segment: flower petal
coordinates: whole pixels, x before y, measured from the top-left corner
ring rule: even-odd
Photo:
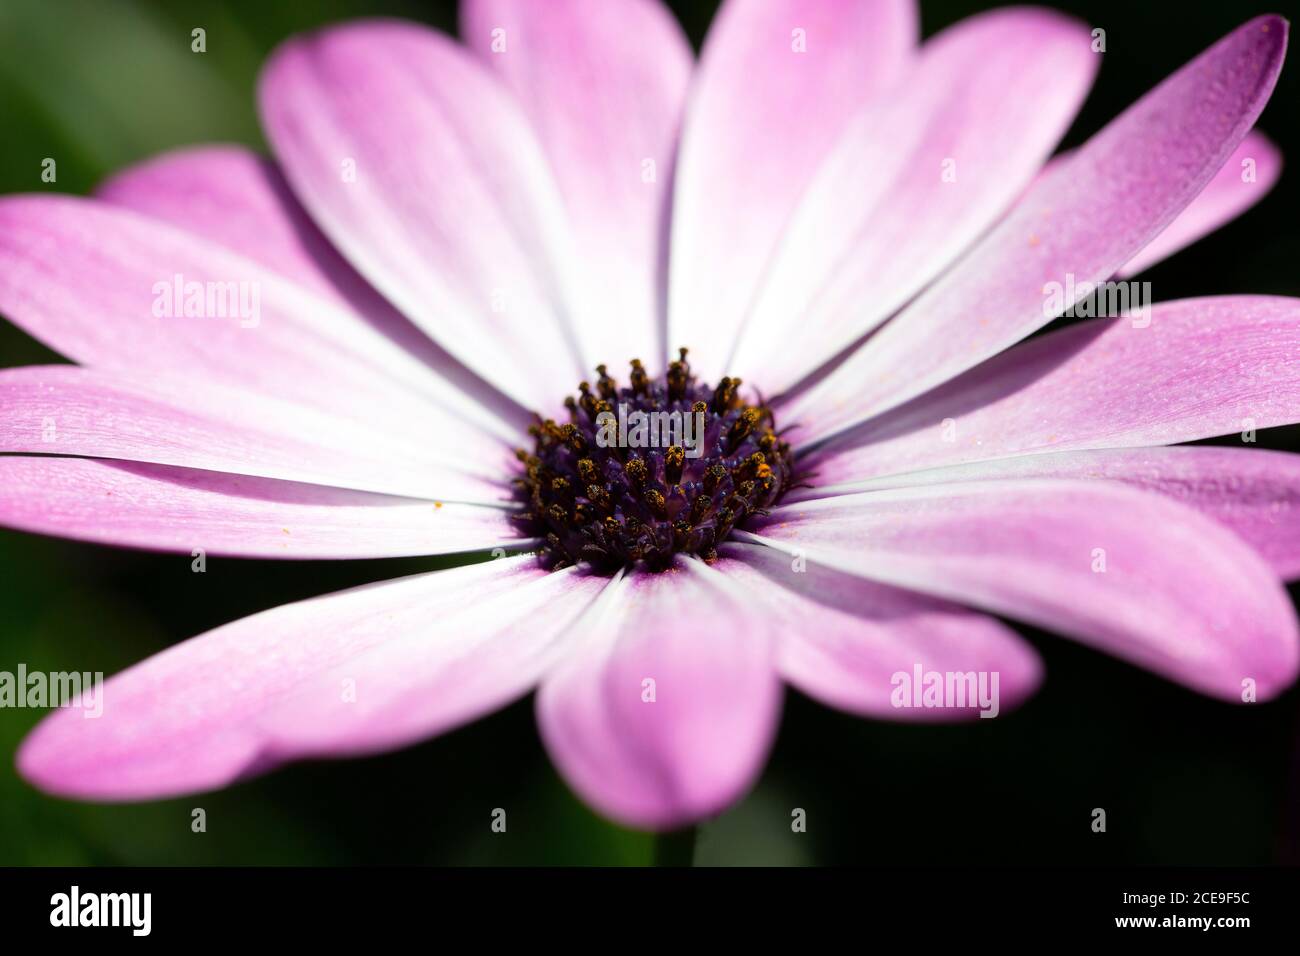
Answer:
[[[105,202],[69,196],[16,196],[0,199],[0,311],[29,333],[74,362],[103,369],[186,376],[196,381],[231,385],[369,420],[378,427],[415,421],[448,437],[489,428],[507,441],[518,432],[482,410],[472,418],[471,407],[429,371],[429,366],[341,302],[238,252],[149,216]]]
[[[469,0],[461,6],[462,37],[489,67],[499,74],[519,100],[545,148],[564,198],[583,268],[583,292],[596,307],[580,314],[600,317],[579,330],[586,353],[614,364],[635,357],[658,359],[663,353],[661,262],[675,148],[693,57],[688,43],[672,14],[656,0],[553,0],[542,5],[531,0]]]
[[[758,775],[774,737],[781,700],[771,637],[765,624],[723,574],[691,559],[668,573],[635,575],[616,582],[580,624],[581,634],[572,654],[542,681],[537,698],[539,728],[553,762],[584,801],[622,824],[647,829],[668,829],[714,815],[739,798]]]
[[[806,497],[827,497],[893,488],[1019,478],[1103,479],[1162,493],[1211,516],[1234,531],[1265,558],[1281,578],[1300,578],[1300,454],[1240,448],[1175,446],[1125,449],[1100,449],[1026,455],[925,470],[814,489]]]
[[[1300,422],[1300,299],[1258,296],[1234,296],[1182,300],[1155,306],[1148,316],[1094,321],[1069,326],[1015,347],[943,386],[830,443],[807,459],[822,486],[964,462],[1071,449],[1169,444]]]
[[[1042,667],[1036,651],[1013,631],[992,617],[942,601],[811,563],[796,564],[775,549],[740,543],[727,543],[716,568],[746,589],[748,599],[768,617],[778,637],[778,662],[782,675],[800,690],[830,706],[874,718],[900,720],[964,720],[980,714],[975,697],[967,707],[916,708],[894,704],[895,676],[901,672],[911,678],[918,666],[924,672],[984,674],[996,696],[988,710],[992,716],[1027,699],[1041,683]]]
[[[164,153],[115,173],[96,189],[97,198],[161,219],[240,253],[309,288],[313,293],[346,302],[356,300],[362,315],[392,313],[392,307],[359,277],[320,232],[294,196],[275,164],[245,147],[232,145],[201,145]]]
[[[148,378],[65,365],[0,369],[0,452],[115,458],[433,499],[501,505],[511,499],[506,479],[513,465],[505,447],[490,447],[479,457],[458,446],[446,451],[418,436],[355,424],[327,412],[250,393],[155,376]]]
[[[0,455],[0,525],[25,531],[73,538],[116,546],[188,553],[199,547],[209,554],[254,558],[369,558],[441,554],[526,544],[501,508],[406,499],[307,484],[132,462]]]
[[[971,17],[927,42],[895,94],[855,118],[812,180],[771,263],[727,368],[777,391],[791,386],[890,316],[979,237],[1024,190],[1071,123],[1090,86],[1099,62],[1086,25],[1049,11],[1014,7]]]
[[[526,693],[550,663],[568,626],[605,583],[574,571],[544,574],[530,555],[384,582],[275,608],[232,623],[179,644],[110,679],[101,689],[102,716],[87,720],[93,709],[61,709],[49,715],[23,743],[16,760],[21,776],[46,792],[84,799],[109,800],[154,799],[218,788],[296,758],[366,754],[403,746],[474,719]]]
[[[718,378],[768,259],[810,177],[848,125],[848,121],[898,78],[915,48],[919,20],[913,0],[825,0],[811,4],[795,0],[729,0],[720,8],[708,36],[687,108],[676,175],[671,248],[668,347],[690,346],[692,364],[705,381]]]
[[[468,419],[478,420],[482,404],[523,434],[531,420],[528,413],[461,365],[380,296],[336,251],[295,198],[281,172],[272,162],[244,147],[222,145],[190,147],[166,153],[116,173],[95,191],[101,199],[166,221],[218,243],[272,269],[355,317],[355,321],[372,327],[436,372],[439,402],[453,408]]]
[[[1206,187],[1173,222],[1118,272],[1121,277],[1129,277],[1145,270],[1216,230],[1251,208],[1269,192],[1281,174],[1282,156],[1277,147],[1260,132],[1252,130]]]
[[[519,107],[492,74],[464,48],[429,29],[397,21],[358,21],[289,40],[273,54],[260,79],[260,102],[266,134],[296,194],[340,252],[401,311],[470,368],[530,410],[549,411],[589,365],[579,355],[569,320],[566,274],[573,264],[562,204],[543,153]]]
[[[806,553],[806,559],[871,579],[956,601],[1063,633],[1209,695],[1240,702],[1247,679],[1255,682],[1260,700],[1276,695],[1294,680],[1300,660],[1300,642],[1293,605],[1271,568],[1241,539],[1211,519],[1162,496],[1107,482],[1030,479],[949,484],[855,494],[778,507],[756,536],[742,532],[740,537]]]
[[[897,406],[998,353],[1044,325],[1073,303],[1053,304],[1049,283],[1077,291],[1107,279],[1160,233],[1185,209],[1223,166],[1254,123],[1274,87],[1286,47],[1287,23],[1278,16],[1263,16],[1244,24],[1164,81],[1033,186],[1010,213],[947,274],[918,297],[849,358],[789,402],[787,415],[812,422],[806,440],[822,439]]]

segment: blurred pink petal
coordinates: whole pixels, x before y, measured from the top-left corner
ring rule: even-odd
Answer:
[[[918,42],[918,13],[912,0],[822,0],[813,4],[793,0],[725,0],[709,32],[689,96],[674,186],[667,346],[690,345],[693,364],[705,380],[715,380],[722,373],[736,333],[788,219],[813,174],[853,118],[898,81]]]
[[[0,311],[28,333],[71,360],[104,369],[177,375],[255,390],[261,394],[309,403],[338,413],[375,419],[386,416],[427,419],[464,432],[483,430],[462,425],[461,399],[453,410],[444,404],[446,393],[426,365],[336,300],[201,236],[120,207],[88,199],[54,195],[0,197]],[[202,315],[184,315],[190,284],[198,284],[204,294]],[[222,290],[227,316],[207,314],[208,286]],[[223,292],[233,284],[235,302]]]
[[[1179,251],[1231,221],[1255,205],[1271,190],[1281,173],[1282,157],[1276,146],[1257,130],[1252,130],[1207,186],[1171,224],[1119,270],[1119,277],[1133,276]]]
[[[1097,320],[1072,325],[1017,346],[933,391],[831,443],[807,461],[818,473],[818,487],[926,468],[1031,453],[1087,448],[1170,444],[1300,422],[1300,299],[1259,296],[1227,296],[1183,300],[1154,306],[1146,326],[1125,318]]]
[[[898,708],[891,704],[892,676],[901,671],[911,676],[918,665],[925,672],[997,672],[1000,709],[1008,711],[1036,692],[1042,678],[1042,663],[1033,648],[1012,630],[986,614],[809,562],[796,571],[789,555],[768,547],[739,543],[726,545],[718,570],[736,580],[768,620],[778,642],[778,666],[786,681],[829,706],[878,719],[926,721],[977,718],[978,709]]]
[[[855,117],[820,167],[799,203],[765,274],[727,367],[775,393],[791,386],[886,319],[944,269],[1001,214],[1024,189],[1070,125],[1091,84],[1099,62],[1086,25],[1052,12],[1026,8],[993,11],[966,19],[927,42],[895,92]]]
[[[568,656],[542,680],[537,699],[538,725],[551,758],[578,795],[598,810],[629,825],[653,829],[671,828],[719,813],[746,792],[761,771],[777,727],[782,691],[775,669],[774,636],[765,620],[744,600],[746,593],[721,573],[696,560],[682,559],[673,571],[618,579],[582,623]]]
[[[808,561],[1001,614],[1070,636],[1214,697],[1241,702],[1244,679],[1256,681],[1260,700],[1276,695],[1295,679],[1300,647],[1294,608],[1273,571],[1247,544],[1216,522],[1162,496],[1102,481],[1010,479],[876,491],[780,506],[755,536],[743,531],[739,536],[805,552]]]
[[[570,309],[575,305],[564,275],[575,266],[560,194],[526,117],[499,81],[468,51],[432,30],[398,21],[359,21],[290,39],[273,54],[260,79],[260,102],[266,133],[294,191],[335,246],[389,300],[459,360],[528,409],[547,410],[593,364],[580,356]]]
[[[488,67],[499,74],[519,100],[543,144],[562,193],[581,260],[581,292],[593,306],[581,314],[594,317],[578,333],[589,356],[605,362],[636,355],[657,366],[663,357],[661,273],[675,149],[694,54],[672,14],[657,0],[467,0],[461,5],[462,39]]]
[[[150,215],[216,242],[288,278],[383,334],[437,373],[426,384],[435,389],[438,401],[468,420],[501,433],[500,418],[509,424],[508,434],[521,435],[531,419],[527,412],[463,367],[381,297],[331,245],[293,195],[280,170],[272,162],[241,146],[198,146],[170,152],[118,172],[96,190],[99,198]]]
[[[1286,46],[1287,22],[1276,16],[1262,16],[1246,23],[1176,72],[1099,132],[1048,176],[1038,181],[1007,216],[957,265],[894,318],[857,352],[783,407],[785,418],[807,422],[805,441],[822,439],[895,407],[1006,349],[1055,317],[1047,309],[1046,283],[1097,283],[1109,277],[1168,226],[1218,172],[1254,124],[1276,82]]]
[[[501,477],[510,459],[507,448],[488,444],[482,456],[445,457],[445,451],[409,432],[353,425],[309,406],[273,400],[246,392],[153,377],[149,378],[65,365],[0,369],[0,451],[113,458],[313,483],[397,495],[492,504],[509,501],[509,491]]]
[[[217,788],[295,758],[366,754],[401,746],[472,720],[528,692],[560,647],[560,639],[606,582],[574,571],[545,574],[526,556],[389,581],[280,607],[237,621],[179,644],[110,679],[102,688],[103,714],[95,720],[78,708],[53,711],[27,738],[16,757],[20,774],[49,793],[96,800],[153,799]]]
[[[121,461],[0,455],[0,525],[32,532],[58,535],[104,544],[185,553],[201,547],[207,554],[255,558],[365,558],[428,555],[518,545],[523,541],[509,520],[509,511],[500,508],[417,500],[233,474]]]
[[[942,467],[818,488],[816,498],[876,490],[958,482],[1035,478],[1111,480],[1162,493],[1209,515],[1231,529],[1265,558],[1281,578],[1300,578],[1300,454],[1239,448],[1174,446],[1170,447],[1112,448],[1027,455]]]

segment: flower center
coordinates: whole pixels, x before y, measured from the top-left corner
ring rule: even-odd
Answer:
[[[565,398],[569,423],[540,420],[529,429],[535,441],[533,450],[516,452],[525,472],[514,484],[526,508],[517,518],[530,534],[544,539],[542,560],[551,569],[584,562],[606,573],[641,561],[651,570],[662,570],[679,551],[713,560],[718,546],[739,523],[773,505],[791,484],[794,460],[789,445],[776,433],[772,409],[744,401],[739,395],[740,378],[722,378],[714,389],[695,380],[683,350],[661,379],[651,379],[639,360],[631,360],[630,384],[621,388],[601,364],[595,386],[582,381],[578,396]]]

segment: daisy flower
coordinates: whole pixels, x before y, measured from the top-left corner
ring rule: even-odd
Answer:
[[[1043,626],[1218,699],[1263,701],[1297,675],[1297,620],[1281,581],[1300,575],[1300,463],[1284,453],[1180,444],[1300,421],[1300,301],[1260,296],[1193,299],[1032,335],[1110,277],[1133,275],[1246,209],[1278,176],[1279,156],[1253,128],[1282,67],[1288,25],[1273,15],[1246,22],[1159,85],[1078,149],[1051,159],[1104,58],[1097,32],[1046,9],[1008,8],[973,17],[919,44],[916,9],[906,0],[727,0],[697,62],[674,19],[653,0],[466,0],[461,43],[397,20],[346,23],[288,41],[265,65],[258,97],[273,161],[233,146],[186,149],[120,172],[91,199],[43,194],[0,199],[0,312],[74,363],[0,371],[0,523],[28,531],[185,555],[327,560],[463,553],[487,559],[273,608],[178,644],[109,680],[98,721],[66,709],[48,715],[16,754],[20,774],[45,792],[90,800],[145,800],[218,788],[291,760],[379,753],[446,731],[534,691],[541,738],[563,777],[599,813],[636,828],[670,830],[719,813],[752,786],[774,738],[785,683],[833,707],[880,719],[971,719],[976,708],[908,706],[900,674],[994,677],[1003,709],[1035,692],[1041,661],[1007,621]]]

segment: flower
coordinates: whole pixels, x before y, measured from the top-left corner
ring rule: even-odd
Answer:
[[[275,164],[235,147],[174,152],[117,175],[92,199],[31,195],[0,200],[0,312],[77,364],[0,372],[0,522],[30,531],[193,555],[334,559],[492,551],[497,558],[272,608],[177,645],[109,680],[99,721],[56,710],[21,745],[18,770],[43,791],[87,799],[148,799],[215,788],[295,758],[383,752],[465,723],[535,689],[541,737],[563,776],[594,809],[631,826],[664,830],[714,815],[738,798],[759,774],[775,731],[785,682],[832,706],[882,719],[966,719],[981,710],[926,696],[969,675],[1010,708],[1036,690],[1041,662],[1002,617],[1047,627],[1223,700],[1268,699],[1295,679],[1300,641],[1282,579],[1300,576],[1300,465],[1288,454],[1178,443],[1300,421],[1300,302],[1263,296],[1193,299],[1072,325],[1017,345],[1110,276],[1135,274],[1253,204],[1278,175],[1277,151],[1252,129],[1280,72],[1288,28],[1278,16],[1252,19],[1177,72],[1076,151],[1046,162],[1085,97],[1101,55],[1087,27],[1045,10],[1006,9],[970,18],[916,48],[917,14],[908,1],[725,3],[697,65],[671,17],[651,0],[467,0],[461,46],[421,27],[390,21],[349,23],[288,42],[264,69],[259,98]],[[644,445],[600,422],[678,412],[671,445]],[[636,359],[624,386],[603,366],[566,409],[560,400],[600,361]]]

